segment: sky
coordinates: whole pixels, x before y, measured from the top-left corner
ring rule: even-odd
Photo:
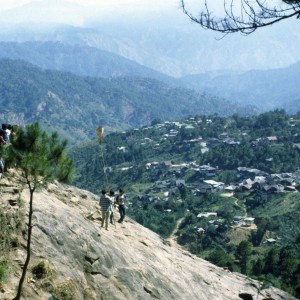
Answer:
[[[111,18],[128,17],[143,15],[150,15],[154,11],[158,12],[168,10],[172,10],[177,13],[180,11],[179,6],[179,0],[96,0],[0,0],[0,7],[1,21],[8,23],[20,23],[30,21],[37,21],[66,23],[78,26],[83,25],[89,19],[95,16],[100,16],[107,19]],[[31,4],[37,4],[33,7]]]
[[[225,36],[224,40],[222,35],[213,31],[205,30],[188,18],[182,11],[180,7],[180,0],[0,0],[0,32],[4,41],[10,40],[12,34],[12,40],[24,40],[23,32],[27,28],[34,28],[34,33],[41,39],[43,29],[50,24],[65,24],[80,27],[101,29],[104,35],[118,39],[118,47],[112,46],[116,40],[101,44],[101,49],[115,53],[160,71],[165,68],[176,69],[178,60],[183,61],[179,74],[185,74],[199,72],[200,65],[202,70],[226,70],[230,69],[239,70],[277,68],[292,64],[300,59],[300,31],[292,29],[300,25],[299,20],[293,20],[295,26],[283,21],[278,25],[261,29],[247,37],[237,34]],[[192,6],[192,12],[197,16],[200,0],[185,0],[188,8]],[[210,0],[209,5],[214,5],[213,9],[217,12],[223,7],[224,0]],[[96,39],[90,42],[93,47],[99,47],[100,40]],[[274,3],[278,0],[266,0]],[[232,0],[236,3],[241,0]],[[170,65],[165,65],[167,60]]]
[[[137,21],[138,19],[147,18],[164,14],[168,14],[167,18],[179,20],[180,19],[186,22],[191,21],[183,13],[180,4],[180,0],[0,0],[0,22],[7,25],[36,22],[37,23],[57,23],[68,24],[76,26],[89,26],[91,20],[100,19],[103,21]],[[199,4],[204,2],[199,0],[185,0],[186,8],[191,11],[195,16],[201,10]],[[213,0],[209,2],[209,9],[218,13],[223,11],[223,0]]]
[[[150,15],[154,12],[159,12],[168,11],[177,14],[182,13],[180,6],[180,0],[0,0],[0,14],[10,10],[31,4],[37,3],[39,8],[32,9],[28,9],[24,15],[11,13],[7,19],[14,23],[34,20],[41,21],[43,17],[47,21],[47,16],[51,22],[55,21],[54,18],[57,17],[60,24],[65,16],[65,23],[75,23],[72,25],[82,25],[86,19],[96,16],[102,16],[106,18],[115,18],[121,16],[127,16]],[[215,16],[221,17],[224,13],[224,0],[213,0],[209,2],[209,10],[213,12]],[[203,5],[204,1],[198,0],[185,0],[186,7],[196,18]],[[278,0],[267,0],[271,6],[278,4]],[[238,7],[241,0],[232,0],[233,6]],[[70,4],[75,4],[73,9]],[[53,14],[49,14],[50,10]],[[40,12],[41,14],[39,19]]]
[[[32,1],[30,0],[9,0],[11,1],[4,0],[0,0],[0,11],[3,11],[17,7],[28,3]]]
[[[179,1],[175,0],[165,0],[161,1],[153,0],[68,0],[68,2],[83,5],[81,6],[108,7],[112,7],[118,5],[126,6],[131,5],[137,7],[158,7],[156,8],[165,7],[171,5],[178,6]],[[28,3],[37,2],[44,2],[44,0],[0,0],[0,11],[3,11],[21,6]]]

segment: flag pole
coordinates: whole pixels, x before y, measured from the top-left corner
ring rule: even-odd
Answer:
[[[105,177],[106,188],[109,190],[109,185],[108,178],[106,172],[106,167],[105,163],[103,147],[102,143],[104,134],[104,129],[103,127],[100,127],[96,128],[96,131],[98,138],[99,145],[101,157],[102,159],[104,178]]]

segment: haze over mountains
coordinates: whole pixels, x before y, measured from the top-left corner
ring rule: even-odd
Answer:
[[[99,77],[103,78],[133,76],[146,77],[153,78],[164,81],[175,81],[170,77],[152,69],[143,66],[133,61],[110,52],[89,46],[85,46],[64,44],[60,42],[26,42],[22,43],[14,42],[0,42],[0,57],[5,58],[24,60],[42,68],[63,71],[67,71],[82,76]]]
[[[111,78],[122,77],[139,77],[152,78],[174,86],[189,88],[201,93],[205,93],[245,105],[249,105],[256,106],[260,112],[277,108],[283,108],[291,113],[295,113],[299,109],[298,100],[300,86],[297,84],[300,72],[300,62],[284,68],[271,70],[254,70],[239,74],[232,72],[228,72],[225,74],[212,76],[212,74],[204,73],[197,75],[191,75],[180,78],[175,78],[159,72],[113,53],[89,46],[85,46],[64,44],[60,42],[26,42],[22,43],[12,42],[0,42],[0,57],[25,60],[42,68],[63,71],[67,71],[82,76]]]
[[[83,6],[65,1],[38,1],[7,11],[3,11],[0,15],[1,24],[0,35],[0,41],[58,41],[69,44],[87,45],[114,53],[166,74],[178,77],[185,75],[207,72],[218,72],[226,70],[232,70],[240,72],[255,69],[272,69],[287,66],[300,60],[299,32],[293,29],[298,25],[297,20],[288,21],[276,26],[267,28],[247,37],[238,35],[227,36],[220,40],[221,36],[202,29],[188,20],[181,11],[176,1],[166,1],[164,6],[157,1],[151,1],[153,6],[148,5],[150,1],[143,1],[145,8],[143,9],[135,3],[121,2],[111,1],[111,6],[102,4],[95,6]]]
[[[278,27],[274,26],[253,35],[245,37],[234,35],[216,41],[217,36],[189,22],[179,9],[170,0],[163,5],[156,3],[145,2],[145,8],[127,3],[113,1],[110,6],[92,6],[75,4],[71,1],[25,1],[29,3],[10,10],[0,12],[1,25],[0,32],[0,57],[27,61],[44,70],[19,62],[15,66],[12,62],[4,61],[2,86],[0,92],[2,105],[9,100],[11,112],[19,111],[19,107],[25,107],[24,116],[17,115],[16,119],[31,121],[38,119],[47,120],[48,126],[52,128],[51,119],[45,116],[49,111],[43,109],[51,103],[50,98],[56,97],[65,108],[55,109],[55,124],[61,129],[66,126],[72,133],[84,137],[95,125],[104,124],[112,130],[120,130],[135,126],[148,124],[154,118],[175,119],[194,114],[210,114],[215,113],[226,115],[234,113],[251,114],[282,107],[293,114],[299,108],[298,101],[299,90],[297,82],[300,66],[297,62],[300,58],[300,37],[297,31],[291,31],[296,21],[287,22]],[[18,84],[7,87],[5,68],[8,73]],[[78,123],[86,123],[87,129],[83,131],[72,127]],[[70,72],[76,75],[46,71],[45,69]],[[37,105],[32,111],[28,111],[29,103]],[[13,99],[18,99],[21,104],[15,109],[12,103],[18,103]],[[20,71],[14,75],[12,65]],[[79,103],[81,108],[77,108],[71,113],[72,109]],[[67,119],[61,125],[62,115]],[[97,78],[109,78],[108,82]],[[26,89],[20,93],[19,86]],[[121,14],[121,8],[126,8]],[[37,90],[32,89],[33,84]],[[288,30],[289,36],[285,35]]]
[[[183,78],[183,81],[191,88],[201,91],[205,90],[209,93],[239,102],[239,103],[255,105],[262,110],[272,110],[278,108],[278,107],[283,108],[290,113],[296,113],[299,109],[299,101],[300,87],[299,83],[300,73],[300,61],[288,67],[271,70],[254,70],[246,72],[242,74],[229,74],[212,77],[207,74],[195,75],[188,76]]]

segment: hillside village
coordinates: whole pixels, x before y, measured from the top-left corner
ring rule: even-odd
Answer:
[[[161,122],[139,129],[107,135],[100,149],[107,162],[103,169],[111,188],[124,187],[128,196],[127,207],[127,217],[158,233],[164,244],[169,245],[175,241],[187,251],[211,262],[227,271],[238,272],[256,279],[270,280],[273,286],[284,289],[294,295],[298,295],[299,253],[294,252],[300,242],[299,221],[300,204],[299,189],[299,166],[300,162],[298,128],[300,123],[289,118],[279,127],[272,132],[265,126],[263,133],[255,128],[256,119],[251,120],[253,127],[241,126],[247,119],[222,118],[215,116],[211,118],[196,117],[180,122]],[[90,179],[99,189],[99,181],[94,180],[104,175],[91,172],[102,170],[99,161],[99,145],[93,147],[91,143],[86,146],[81,144],[78,152],[70,152],[74,159],[76,171],[81,173],[82,178]],[[9,205],[16,207],[20,204],[8,198]],[[92,191],[93,186],[84,181],[85,189]],[[69,195],[64,193],[65,202]],[[10,170],[4,177],[10,176]],[[294,266],[287,269],[287,264]],[[92,217],[93,222],[99,219]],[[80,166],[80,161],[86,163]],[[284,112],[279,112],[280,117]]]
[[[121,187],[125,188],[128,197],[126,213],[139,223],[166,238],[173,236],[176,241],[187,250],[218,265],[250,276],[268,278],[273,284],[294,290],[297,285],[298,255],[289,249],[297,249],[300,239],[300,196],[299,192],[300,184],[299,115],[287,115],[284,111],[277,110],[252,117],[240,117],[235,114],[231,117],[207,116],[196,116],[175,122],[154,120],[151,125],[105,136],[102,145],[94,144],[82,145],[71,152],[78,173],[74,185],[97,193],[103,184],[106,176],[110,187],[115,190]],[[294,263],[289,275],[284,275],[286,259],[279,260],[279,255]],[[244,249],[245,256],[241,264],[239,249]],[[102,154],[105,159],[105,169],[102,164]],[[269,267],[277,265],[277,269]]]
[[[172,150],[169,154],[168,159],[157,161],[148,161],[144,164],[143,177],[152,174],[152,185],[145,193],[138,195],[138,199],[143,202],[147,201],[153,203],[160,201],[166,201],[182,187],[188,190],[195,196],[200,196],[207,193],[221,193],[225,196],[239,198],[239,194],[247,192],[252,198],[244,200],[250,202],[254,200],[263,203],[282,193],[297,193],[300,187],[300,175],[298,171],[292,172],[286,172],[272,173],[255,168],[238,165],[235,169],[235,178],[231,178],[231,182],[223,182],[216,179],[222,171],[220,166],[209,164],[200,164],[195,160],[180,160],[183,154],[192,151],[198,151],[200,156],[206,154],[219,145],[233,149],[246,143],[250,145],[252,149],[263,147],[280,145],[289,141],[291,137],[274,135],[259,137],[253,140],[244,138],[250,135],[246,132],[235,132],[233,137],[229,130],[220,132],[216,137],[204,137],[196,134],[198,127],[213,126],[213,119],[204,119],[192,117],[182,122],[172,122],[168,121],[139,129],[135,129],[133,135],[141,137],[137,140],[136,136],[134,142],[145,152],[150,149],[159,153],[161,149],[171,146]],[[256,230],[255,221],[255,216],[248,215],[246,208],[244,215],[232,217],[232,225],[248,227],[252,230]],[[287,125],[290,129],[299,126],[299,122],[293,118],[288,118]],[[134,172],[137,165],[129,165],[120,168],[121,172]],[[123,144],[117,146],[117,151],[124,153],[130,151],[129,146]],[[209,212],[215,215],[215,220],[208,221],[218,224],[220,219],[215,212]],[[273,157],[268,157],[264,160],[268,163],[273,162]],[[266,240],[271,243],[276,242],[276,239],[270,238]],[[294,142],[293,146],[299,150],[299,143]],[[198,213],[196,217],[204,217],[207,215]],[[133,137],[129,136],[126,140],[127,144]],[[114,172],[114,168],[110,167],[108,171]],[[172,213],[172,209],[166,209],[167,212]],[[189,136],[193,138],[183,138]],[[299,166],[295,166],[297,171]]]

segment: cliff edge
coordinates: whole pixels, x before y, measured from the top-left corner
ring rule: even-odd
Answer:
[[[218,300],[234,299],[275,300],[291,300],[295,298],[284,292],[274,288],[260,289],[262,283],[248,278],[238,273],[232,273],[195,256],[177,246],[173,246],[153,232],[145,228],[129,218],[122,224],[110,225],[108,231],[100,228],[101,219],[98,209],[98,196],[84,190],[54,182],[45,189],[34,193],[34,221],[31,262],[23,292],[24,299],[38,300],[45,299],[60,299],[111,300],[135,299]],[[0,179],[0,209],[8,215],[11,226],[16,226],[16,218],[23,218],[24,225],[10,252],[10,278],[0,289],[0,299],[12,299],[15,294],[26,252],[24,236],[26,225],[29,194],[16,172],[12,171]]]

